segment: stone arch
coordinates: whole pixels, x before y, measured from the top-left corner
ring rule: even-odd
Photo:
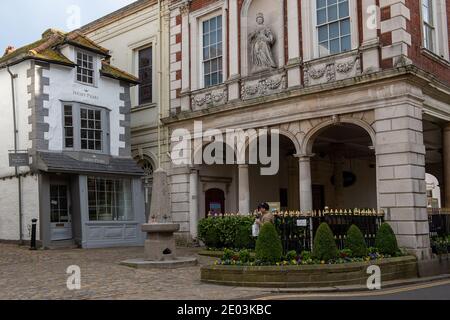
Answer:
[[[153,167],[155,171],[156,170],[158,165],[157,156],[156,156],[152,153],[146,150],[142,150],[142,152],[141,152],[137,150],[133,150],[132,153],[132,158],[136,161],[138,162],[140,160],[148,160]]]
[[[331,118],[330,120],[324,121],[320,123],[308,131],[305,136],[303,142],[301,146],[301,151],[299,154],[303,155],[307,155],[312,154],[312,150],[315,140],[322,132],[324,130],[330,126],[335,125],[340,123],[344,123],[353,124],[363,129],[367,132],[371,139],[373,145],[375,148],[376,140],[376,134],[374,130],[371,125],[364,121],[353,117],[348,118],[343,117],[337,119]]]
[[[276,128],[269,128],[269,132],[271,130],[278,130],[280,135],[281,135],[287,138],[292,142],[295,147],[297,155],[298,154],[300,154],[301,150],[301,145],[294,133],[288,130],[278,127],[274,127]],[[247,150],[251,142],[258,138],[258,137],[257,133],[256,135],[252,135],[246,142],[245,145],[245,149]]]

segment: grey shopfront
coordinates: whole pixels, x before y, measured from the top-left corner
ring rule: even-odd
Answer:
[[[43,247],[50,247],[62,244],[71,244],[86,248],[110,247],[119,246],[136,246],[143,245],[144,235],[140,229],[140,225],[145,222],[145,209],[143,187],[141,177],[143,172],[131,158],[122,158],[90,154],[46,153],[38,153],[39,183],[40,219],[41,239]]]

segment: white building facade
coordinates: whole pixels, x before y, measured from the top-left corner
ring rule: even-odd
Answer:
[[[138,83],[138,79],[112,66],[109,61],[110,55],[108,51],[77,32],[67,34],[50,29],[45,32],[40,40],[28,46],[16,50],[10,49],[0,61],[0,91],[2,143],[0,165],[0,208],[0,239],[11,241],[30,240],[31,218],[38,219],[38,239],[43,247],[73,244],[86,248],[127,245],[141,245],[144,241],[139,225],[145,221],[143,189],[141,179],[143,172],[132,159],[130,137],[130,87]],[[29,165],[19,167],[17,176],[8,163],[8,151],[14,150],[28,153],[30,160]],[[17,129],[14,133],[14,118]]]

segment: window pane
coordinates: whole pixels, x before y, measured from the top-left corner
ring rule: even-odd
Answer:
[[[333,5],[328,7],[328,22],[336,20],[338,18],[337,11],[337,5]]]
[[[339,39],[334,39],[336,40],[331,40],[330,43],[330,53],[333,54],[338,53],[340,52],[340,48]]]
[[[336,4],[337,0],[327,0],[327,4],[328,6],[334,4]]]
[[[319,25],[323,24],[327,22],[326,11],[326,9],[321,9],[317,11],[317,21],[318,25]]]
[[[348,35],[350,34],[350,21],[351,20],[347,19],[340,22],[340,30],[341,36]]]
[[[346,36],[342,38],[341,45],[341,51],[347,51],[351,50],[351,38],[350,36]]]
[[[349,10],[348,1],[343,2],[339,3],[339,16],[340,18],[344,18],[349,16]]]
[[[339,24],[340,23],[336,22],[329,25],[329,35],[330,39],[333,39],[339,37]]]
[[[316,0],[316,2],[317,8],[321,8],[326,6],[326,0]]]

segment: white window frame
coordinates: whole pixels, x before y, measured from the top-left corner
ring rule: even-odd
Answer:
[[[199,10],[197,10],[189,14],[189,20],[191,28],[190,38],[191,74],[191,90],[193,91],[205,88],[203,74],[203,49],[202,42],[203,35],[202,31],[203,21],[207,20],[216,16],[222,15],[222,59],[223,81],[220,85],[224,84],[228,77],[227,63],[228,57],[228,53],[226,49],[228,43],[226,21],[227,13],[227,9],[224,2],[218,1]],[[208,88],[215,88],[213,86]]]
[[[87,86],[96,87],[98,86],[99,67],[99,58],[97,54],[84,50],[76,48],[75,47],[74,54],[74,60],[76,65],[74,75],[76,83]],[[93,84],[81,81],[78,80],[78,69],[77,60],[78,53],[85,54],[89,56],[92,56],[93,60]]]
[[[103,107],[95,106],[77,102],[69,102],[61,101],[62,119],[62,149],[66,151],[76,151],[92,153],[99,154],[110,154],[110,123],[109,119],[110,115],[110,110]],[[102,139],[101,141],[102,145],[101,150],[81,149],[81,108],[90,110],[101,111]],[[66,137],[65,133],[64,110],[65,106],[72,106],[72,117],[73,139],[73,147],[71,148],[66,147],[65,142]]]
[[[446,0],[432,0],[432,7],[433,31],[433,48],[431,49],[425,47],[425,36],[424,32],[425,26],[422,2],[424,0],[420,0],[421,29],[422,41],[421,45],[423,49],[439,57],[448,61],[450,60],[449,54],[448,37],[447,17]]]
[[[201,78],[200,82],[202,88],[206,88],[205,79],[204,61],[203,51],[204,47],[203,42],[203,26],[204,22],[220,16],[222,17],[222,27],[221,25],[222,33],[222,56],[221,54],[222,62],[222,81],[214,85],[208,87],[212,87],[223,84],[225,80],[224,77],[224,69],[225,64],[223,60],[224,58],[224,51],[226,47],[224,44],[224,25],[224,21],[225,17],[223,16],[222,12],[216,12],[209,15],[202,17],[199,22],[199,39],[200,61],[200,70]],[[220,58],[216,57],[215,59]]]
[[[358,20],[358,13],[356,0],[349,0],[350,29],[351,31],[351,47],[350,51],[322,56],[319,55],[318,29],[317,24],[317,13],[316,0],[301,1],[302,11],[302,17],[301,17],[303,41],[303,60],[308,61],[321,58],[332,57],[330,56],[345,54],[354,50],[358,49],[359,43]]]

